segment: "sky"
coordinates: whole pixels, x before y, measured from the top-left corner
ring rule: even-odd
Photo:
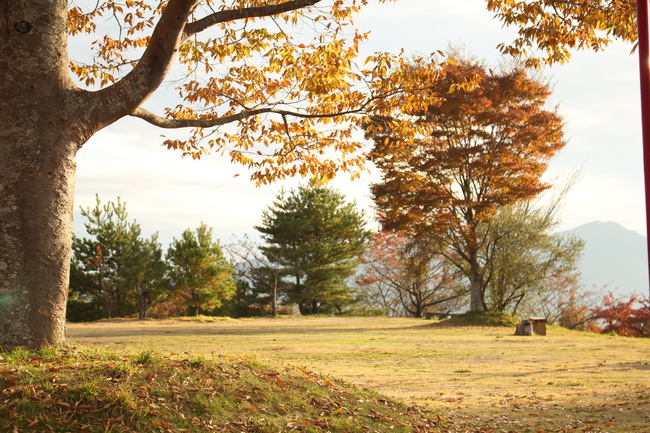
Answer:
[[[195,161],[162,147],[163,135],[168,133],[135,118],[124,118],[94,135],[78,153],[75,199],[75,234],[85,236],[80,207],[93,207],[97,193],[103,203],[121,198],[125,203],[130,218],[140,223],[145,237],[157,232],[164,247],[188,228],[194,229],[204,222],[214,229],[215,237],[226,243],[245,234],[255,234],[254,226],[260,223],[263,210],[270,205],[280,188],[290,188],[299,184],[300,178],[256,188],[242,168],[231,164],[227,159],[211,156]],[[612,221],[645,236],[642,152],[637,56],[630,54],[630,45],[615,42],[605,52],[575,52],[570,63],[544,70],[543,75],[553,84],[554,92],[551,100],[565,120],[565,133],[569,144],[552,160],[546,175],[547,180],[560,182],[578,171],[579,177],[567,198],[561,215],[563,231],[594,221]],[[362,47],[362,56],[378,51],[398,52],[402,49],[408,54],[424,54],[447,48],[451,44],[465,47],[467,52],[497,66],[503,59],[496,48],[497,44],[513,40],[514,29],[504,29],[485,9],[485,0],[400,0],[396,3],[372,5],[361,12],[356,20],[359,29],[372,32],[370,38]],[[343,173],[330,184],[364,209],[371,221],[373,213],[368,187],[374,177],[370,173],[353,182]],[[75,55],[73,43],[70,54]]]

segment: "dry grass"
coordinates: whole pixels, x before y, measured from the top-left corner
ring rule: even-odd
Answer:
[[[650,432],[650,340],[633,339],[573,332],[552,327],[546,337],[515,337],[509,328],[447,328],[433,322],[411,319],[357,318],[283,318],[231,320],[211,323],[171,322],[137,322],[69,324],[69,332],[72,343],[100,345],[110,348],[153,349],[163,352],[248,356],[301,366],[345,380],[406,402],[422,404],[474,426],[474,431],[515,432],[583,431],[604,432]]]

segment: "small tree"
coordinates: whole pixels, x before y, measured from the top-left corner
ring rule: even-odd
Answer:
[[[132,314],[137,310],[140,318],[146,318],[148,309],[156,292],[161,290],[165,270],[160,245],[155,234],[149,239],[142,238],[140,225],[135,221],[129,222],[125,204],[118,198],[116,202],[109,202],[104,206],[97,196],[95,207],[81,208],[82,215],[88,219],[85,227],[90,238],[73,237],[73,253],[71,269],[70,292],[72,315],[78,315],[74,310],[80,308],[84,309],[90,304],[102,304],[105,317],[122,316]]]
[[[180,239],[174,239],[168,250],[166,258],[169,266],[169,276],[173,293],[187,308],[188,313],[197,316],[201,310],[206,310],[219,307],[223,301],[232,297],[236,290],[232,276],[233,272],[233,267],[226,259],[219,244],[212,239],[212,229],[202,223],[193,233],[189,228],[185,230]]]
[[[287,193],[282,191],[271,206],[262,214],[262,225],[254,227],[261,233],[266,245],[261,248],[267,259],[282,266],[286,275],[290,276],[293,280],[286,292],[287,300],[298,305],[302,314],[316,314],[327,311],[340,310],[353,301],[350,292],[345,282],[354,272],[358,263],[357,257],[364,251],[370,234],[365,228],[365,220],[362,212],[358,211],[355,204],[345,202],[344,196],[332,189],[312,184],[308,186],[301,186]]]
[[[526,201],[502,208],[497,213],[495,220],[483,226],[483,247],[478,254],[485,272],[484,282],[483,305],[486,310],[505,311],[515,315],[522,306],[531,314],[542,307],[535,302],[543,299],[545,294],[551,291],[561,292],[569,288],[567,284],[576,280],[578,261],[581,255],[584,242],[575,236],[555,234],[560,221],[555,216],[558,203],[555,199],[547,208],[535,207],[533,203]]]
[[[382,225],[387,230],[402,230],[433,239],[451,253],[447,256],[466,274],[470,289],[470,310],[483,310],[487,270],[481,266],[479,252],[483,246],[482,227],[494,219],[497,210],[501,207],[534,197],[547,187],[540,179],[550,158],[564,146],[562,120],[556,112],[544,108],[550,93],[549,86],[532,77],[521,67],[495,72],[479,62],[465,59],[447,64],[444,76],[430,83],[429,91],[444,96],[442,104],[436,101],[423,110],[397,106],[392,116],[376,116],[366,126],[366,135],[375,142],[371,158],[382,172],[382,180],[371,188]]]
[[[284,281],[285,271],[280,265],[282,254],[274,255],[274,251],[270,250],[262,251],[259,246],[247,236],[228,245],[227,249],[230,255],[238,279],[245,280],[240,283],[238,281],[239,292],[251,302],[265,305],[270,303],[271,313],[274,317],[278,314],[278,297],[286,289],[286,282]]]
[[[374,234],[373,240],[368,249],[361,258],[361,273],[355,280],[366,300],[376,304],[371,306],[387,309],[394,315],[399,315],[402,310],[412,317],[422,317],[426,309],[434,306],[441,312],[449,312],[458,307],[458,300],[463,297],[465,289],[460,283],[457,272],[448,260],[427,242],[409,238],[396,233],[379,232]]]

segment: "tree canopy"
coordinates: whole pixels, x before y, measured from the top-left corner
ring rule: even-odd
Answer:
[[[73,58],[70,68],[79,81],[89,87],[102,89],[98,94],[108,97],[126,89],[132,91],[133,105],[121,114],[136,117],[162,128],[192,128],[188,139],[164,139],[164,145],[196,159],[211,152],[227,155],[232,161],[250,167],[254,181],[265,182],[298,174],[332,178],[336,170],[357,170],[363,163],[362,143],[352,138],[350,130],[370,108],[380,111],[385,99],[396,99],[401,90],[416,86],[416,82],[398,81],[389,65],[400,59],[385,53],[369,57],[364,68],[358,67],[358,45],[368,37],[354,29],[353,17],[368,0],[335,0],[326,4],[319,0],[264,1],[260,0],[182,0],[160,1],[131,0],[124,3],[107,1],[74,4],[68,11],[67,23],[71,36],[80,39],[95,38],[89,53]],[[172,90],[167,97],[176,97],[177,105],[152,111],[141,105],[156,88],[165,88],[167,79]],[[111,21],[98,26],[98,19],[111,16]]]
[[[378,209],[378,217],[384,229],[410,231],[418,236],[433,237],[453,250],[455,257],[470,265],[464,269],[470,282],[471,310],[482,310],[481,294],[484,280],[478,259],[478,252],[481,247],[480,226],[494,219],[497,210],[501,207],[534,197],[547,187],[540,179],[551,157],[565,145],[561,117],[545,105],[551,90],[548,85],[532,77],[526,69],[519,67],[495,72],[474,59],[447,64],[442,78],[428,84],[431,92],[445,97],[442,103],[436,100],[423,110],[414,111],[407,107],[395,107],[393,116],[375,116],[365,127],[367,137],[373,140],[374,147],[370,157],[382,173],[381,181],[372,186],[372,194]]]
[[[288,192],[282,191],[273,203],[262,215],[262,224],[256,227],[266,244],[261,248],[268,260],[281,265],[284,269],[284,273],[292,278],[286,293],[287,301],[298,305],[302,314],[316,314],[321,312],[341,310],[353,301],[345,280],[354,274],[358,261],[358,256],[365,250],[370,234],[365,228],[366,222],[363,213],[359,211],[354,203],[346,203],[344,195],[332,189],[316,185],[302,186]]]

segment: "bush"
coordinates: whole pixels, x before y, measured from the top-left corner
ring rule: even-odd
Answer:
[[[496,311],[469,311],[459,316],[453,317],[443,322],[447,325],[452,326],[479,326],[502,327],[511,327],[516,326],[519,322],[519,320],[512,316],[504,312]]]

